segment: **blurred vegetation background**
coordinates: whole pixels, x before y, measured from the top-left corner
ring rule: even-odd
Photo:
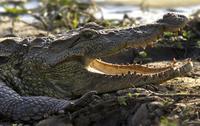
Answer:
[[[200,0],[164,0],[160,1],[156,0],[0,0],[0,22],[5,21],[3,22],[10,21],[12,25],[11,29],[13,29],[16,21],[20,21],[40,29],[53,33],[59,33],[62,31],[67,31],[84,25],[89,22],[95,22],[98,24],[108,28],[119,27],[135,26],[152,22],[162,17],[163,14],[171,12],[175,13],[179,13],[188,16],[191,20],[189,24],[184,29],[177,33],[165,33],[163,39],[155,46],[174,47],[187,50],[188,47],[200,47],[200,7]],[[143,58],[148,57],[148,54],[144,51],[139,51],[138,53],[139,57]]]
[[[23,15],[29,23],[33,22],[30,17],[34,18],[34,21],[38,21],[43,25],[40,25],[43,29],[51,31],[57,28],[64,27],[71,29],[76,28],[81,25],[88,22],[95,22],[104,26],[131,26],[139,24],[144,22],[144,18],[147,22],[151,22],[153,17],[161,17],[164,13],[169,12],[180,12],[186,14],[186,15],[192,13],[192,11],[197,10],[196,8],[200,7],[200,0],[163,0],[158,2],[158,0],[98,0],[0,0],[0,13],[1,17],[4,16],[9,16],[15,19],[20,19],[19,17]]]

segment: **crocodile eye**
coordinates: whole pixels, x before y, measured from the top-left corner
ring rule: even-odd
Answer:
[[[97,32],[96,30],[92,29],[83,29],[80,33],[81,36],[88,39],[92,39],[96,37],[98,33]]]

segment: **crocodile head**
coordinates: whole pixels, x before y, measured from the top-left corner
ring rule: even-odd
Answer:
[[[73,35],[72,36],[66,35],[67,37],[60,38],[59,42],[54,42],[50,48],[52,48],[49,53],[55,53],[51,50],[57,49],[55,50],[59,50],[62,54],[58,54],[56,51],[56,55],[58,55],[59,56],[51,57],[47,58],[47,56],[45,56],[48,64],[54,65],[57,64],[61,63],[69,58],[76,57],[80,57],[90,62],[95,59],[109,56],[120,52],[127,49],[128,48],[144,48],[147,46],[155,44],[157,39],[161,36],[162,36],[164,32],[172,32],[177,31],[185,25],[187,21],[187,19],[185,16],[172,14],[173,13],[169,13],[169,14],[164,15],[162,19],[158,20],[155,24],[146,25],[134,28],[112,29],[104,29],[101,27],[97,25],[93,24],[88,24],[83,28],[79,29],[78,32],[75,32],[69,33]]]
[[[99,58],[111,56],[128,48],[144,48],[149,45],[155,44],[157,39],[165,32],[172,32],[177,31],[187,23],[187,18],[184,16],[170,13],[163,16],[163,18],[154,23],[133,28],[104,29],[100,26],[92,24],[87,24],[85,27],[66,33],[60,37],[52,38],[53,39],[38,38],[28,41],[28,49],[23,56],[23,60],[20,70],[20,77],[29,89],[27,92],[23,86],[26,94],[30,94],[30,87],[32,90],[32,94],[39,95],[37,94],[61,97],[80,95],[90,90],[96,90],[101,93],[104,92],[112,91],[135,86],[153,83],[159,83],[183,74],[191,70],[192,63],[188,61],[181,63],[174,64],[170,66],[159,68],[150,68],[143,66],[131,64],[127,65],[113,64],[98,60]]]

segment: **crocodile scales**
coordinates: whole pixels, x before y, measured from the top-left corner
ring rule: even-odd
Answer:
[[[188,60],[182,62],[174,63],[171,65],[160,68],[149,68],[144,66],[131,64],[127,65],[123,65],[108,63],[97,59],[108,56],[111,56],[120,52],[127,48],[136,48],[145,47],[156,43],[157,38],[161,37],[164,32],[175,32],[186,25],[188,19],[184,16],[176,14],[168,13],[161,19],[154,23],[140,26],[134,28],[104,29],[103,27],[90,23],[81,28],[67,32],[67,33],[53,37],[21,38],[17,37],[11,38],[1,38],[0,47],[0,114],[13,120],[22,121],[39,120],[45,117],[46,114],[53,114],[70,107],[73,105],[79,105],[83,102],[91,99],[91,97],[94,93],[84,94],[87,92],[95,90],[99,93],[103,93],[128,88],[133,86],[148,85],[146,84],[159,83],[171,79],[175,77],[184,75],[192,69],[192,62]],[[76,101],[64,100],[68,97],[80,96],[81,95],[85,95]]]

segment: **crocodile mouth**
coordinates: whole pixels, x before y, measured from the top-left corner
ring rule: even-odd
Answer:
[[[191,61],[191,59],[187,59],[183,61],[178,62],[174,59],[171,63],[168,63],[168,65],[162,66],[158,68],[158,67],[154,65],[148,66],[150,65],[145,65],[131,64],[125,65],[109,63],[98,59],[93,59],[95,60],[90,61],[86,68],[89,71],[95,73],[109,75],[127,75],[131,74],[142,75],[152,75],[166,72],[167,71],[179,71],[186,66],[190,67],[188,68],[190,69],[193,65]],[[184,71],[190,71],[185,69]]]
[[[106,58],[106,56],[112,57],[114,51],[115,54],[122,51],[127,48],[141,48],[145,49],[148,46],[152,47],[154,45],[158,42],[157,40],[163,36],[164,32],[174,32],[172,33],[178,32],[185,26],[187,22],[187,18],[183,16],[179,15],[169,14],[163,15],[163,19],[159,20],[154,24],[150,25],[141,26],[134,29],[125,29],[121,32],[123,33],[124,39],[120,39],[123,37],[118,37],[122,34],[118,34],[120,35],[115,37],[119,39],[112,39],[109,41],[116,41],[117,43],[121,43],[121,45],[118,45],[116,49],[110,49],[112,50],[108,53],[104,53]],[[183,72],[190,71],[192,66],[192,62],[190,60],[186,60],[186,62],[177,62],[174,60],[173,62],[166,66],[156,67],[158,66],[152,67],[150,67],[143,65],[132,64],[124,65],[110,63],[97,59],[86,59],[86,64],[85,64],[88,71],[95,73],[109,75],[127,75],[132,74],[143,75],[152,75],[166,73],[164,72],[169,71],[168,73],[172,74],[174,73],[170,71],[176,71],[176,75],[177,74],[181,73],[179,71]],[[127,38],[126,34],[131,34]],[[133,40],[130,38],[134,38]],[[96,58],[100,58],[102,57],[98,57]],[[188,68],[187,70],[184,68]],[[132,36],[134,37],[129,37]],[[189,67],[184,67],[187,66]]]
[[[146,65],[132,64],[128,64],[126,65],[110,63],[99,59],[87,59],[86,68],[89,72],[98,73],[96,74],[112,75],[110,76],[117,75],[127,75],[131,74],[140,75],[154,75],[166,72],[167,71],[175,71],[175,70],[179,71],[186,66],[190,66],[188,68],[190,69],[193,65],[190,58],[183,61],[177,62],[175,58],[171,62],[164,65],[162,65],[159,67],[156,65]],[[150,42],[151,46],[152,47],[157,41],[155,42]],[[147,46],[142,46],[142,48],[145,48]],[[182,70],[185,71],[190,71],[188,70]],[[136,48],[138,48],[137,46]],[[112,56],[111,57],[112,59]]]
[[[144,66],[135,64],[123,65],[119,64],[115,64],[100,60],[102,58],[99,58],[95,59],[86,59],[85,65],[87,70],[90,72],[101,74],[110,75],[124,75],[130,73],[130,74],[133,73],[145,74],[154,73],[161,71],[162,71],[169,68],[170,67],[158,68],[151,68]],[[146,49],[146,47],[153,47],[158,41],[156,40],[162,36],[163,35],[157,34],[152,34],[151,37],[150,37],[144,41],[141,40],[140,42],[134,42],[134,44],[132,44],[126,45],[126,47],[121,49],[120,51],[116,52],[115,52],[112,54],[107,55],[112,58],[112,55],[118,54],[118,53],[126,51],[128,49],[134,48],[138,49],[138,48],[142,49]],[[179,31],[181,29],[179,28],[175,31]],[[105,55],[104,57],[106,57]]]
[[[188,62],[184,62],[184,64],[183,64],[179,62],[178,64],[175,60],[170,63],[168,64],[170,65],[165,65],[160,67],[154,66],[149,67],[148,65],[129,64],[125,65],[119,64],[115,64],[100,60],[102,58],[99,58],[95,59],[85,59],[87,60],[86,65],[85,64],[87,70],[90,72],[101,74],[110,75],[125,75],[132,74],[147,75],[151,75],[167,71],[171,69],[171,68],[175,68],[175,66],[176,66],[180,67],[176,69],[178,69],[184,65],[188,64],[192,64],[191,63],[189,59]],[[123,49],[122,49],[118,52],[123,52],[128,49],[133,48],[139,49],[137,48],[144,49],[145,51],[146,47],[148,47],[152,48],[158,42],[158,38],[159,38],[163,35],[159,34],[155,34],[153,35],[144,41],[136,42],[134,44],[128,45]],[[170,31],[175,32],[181,31],[179,30],[182,28],[175,28],[175,26],[173,30]],[[112,54],[108,55],[110,59],[111,57],[112,59],[112,55],[114,55],[118,53],[117,51],[115,54]]]
[[[85,65],[87,70],[90,72],[101,74],[110,75],[127,75],[131,74],[142,75],[151,75],[163,73],[167,71],[179,70],[185,66],[189,66],[188,69],[189,67],[188,72],[191,67],[192,67],[192,63],[190,59],[186,59],[186,60],[182,62],[183,61],[178,62],[174,59],[172,62],[160,67],[156,66],[157,65],[153,66],[151,64],[151,67],[147,65],[129,64],[125,65],[119,64],[115,64],[100,60],[102,58],[98,58],[96,59],[86,59],[87,61]],[[148,46],[149,47],[153,47],[158,41],[156,40],[162,36],[160,33],[159,35],[155,34],[153,35],[148,39],[147,40],[136,43],[127,47],[125,48],[140,48],[144,49]],[[174,26],[173,30],[170,31],[175,32],[177,32],[181,30],[181,28],[180,27],[176,28]],[[127,49],[123,49],[119,52],[122,52]],[[112,58],[112,55],[109,55],[110,58]]]
[[[92,61],[91,61],[87,67],[87,69],[91,72],[102,74],[111,75],[122,75],[134,73],[149,74],[160,72],[164,70],[169,68],[169,65],[168,67],[158,68],[152,68],[141,65],[133,64],[126,65],[114,64],[102,61],[103,60],[96,59]]]
[[[159,68],[144,66],[146,65],[130,64],[125,65],[119,64],[115,64],[111,63],[101,60],[100,59],[102,58],[98,58],[96,59],[85,59],[85,63],[86,69],[90,72],[101,74],[110,75],[119,75],[136,74],[152,74],[162,72],[166,70],[167,70],[172,67],[172,65],[166,66]],[[152,36],[148,39],[139,43],[135,43],[132,45],[120,50],[120,52],[124,52],[125,51],[129,48],[139,48],[144,49],[147,47],[151,47],[151,48],[158,42],[157,39],[161,37],[156,34],[153,36]],[[112,54],[108,56],[111,58],[113,57],[111,56],[115,54]],[[179,31],[181,29],[179,28],[175,31]],[[174,64],[173,62],[172,64]]]

